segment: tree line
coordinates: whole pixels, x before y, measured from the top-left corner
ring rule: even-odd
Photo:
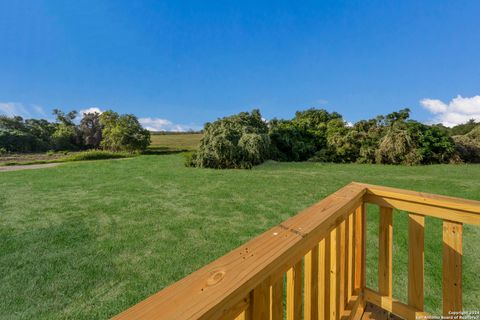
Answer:
[[[145,150],[150,143],[150,132],[142,127],[137,118],[130,114],[119,114],[111,110],[101,113],[85,113],[78,124],[74,123],[78,114],[76,111],[64,112],[58,109],[53,109],[56,121],[52,122],[42,119],[24,119],[19,116],[0,116],[0,152],[40,152],[50,150],[68,150],[103,149],[113,151],[124,151],[131,152]]]
[[[298,111],[293,119],[274,119],[267,122],[262,119],[260,111],[244,112],[205,124],[204,135],[197,152],[187,156],[186,165],[190,166],[214,168],[250,168],[267,160],[286,161],[304,161],[412,165],[447,163],[480,162],[480,125],[473,120],[450,129],[440,124],[429,125],[410,119],[410,109],[404,109],[367,120],[362,120],[351,125],[347,124],[340,114],[322,109],[310,109],[302,111]]]

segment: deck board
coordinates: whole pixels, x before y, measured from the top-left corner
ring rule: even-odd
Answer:
[[[403,319],[373,304],[369,303],[367,303],[363,314],[361,320],[403,320]]]

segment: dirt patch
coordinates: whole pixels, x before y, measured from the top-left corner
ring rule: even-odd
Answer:
[[[60,163],[49,163],[47,164],[41,164],[25,165],[5,166],[0,166],[0,172],[9,171],[27,170],[32,169],[38,169],[52,167],[60,165]]]
[[[62,152],[48,153],[30,153],[8,154],[4,154],[0,155],[0,163],[17,162],[21,163],[22,162],[40,161],[55,160],[61,159],[79,152]]]

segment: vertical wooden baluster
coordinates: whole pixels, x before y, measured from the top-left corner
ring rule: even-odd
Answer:
[[[305,257],[304,264],[304,320],[314,320],[318,319],[318,306],[317,302],[318,298],[318,292],[317,288],[318,282],[318,245],[309,251]]]
[[[351,300],[353,290],[354,276],[353,265],[354,267],[354,232],[353,234],[354,226],[354,213],[351,213],[348,217],[347,225],[348,225],[348,244],[347,267],[347,279],[346,283],[347,287],[347,302]]]
[[[283,293],[284,277],[282,276],[271,285],[270,290],[270,300],[271,306],[270,304],[271,315],[270,320],[283,320],[284,307],[283,306]]]
[[[301,260],[291,268],[287,273],[287,320],[300,320],[302,316],[302,262]]]
[[[270,300],[270,286],[269,279],[268,279],[260,284],[253,290],[252,309],[252,315],[253,319],[266,320],[270,320],[270,309],[271,305]]]
[[[391,208],[384,207],[380,207],[379,239],[379,247],[378,286],[380,294],[391,297],[392,295],[392,272],[393,234],[393,217]]]
[[[247,309],[238,315],[235,319],[236,320],[250,320],[252,319],[251,314],[251,310],[252,309],[248,308]]]
[[[249,295],[248,300],[248,304],[243,312],[242,312],[234,319],[237,320],[252,320],[253,302],[254,290],[252,290]]]
[[[330,234],[330,241],[329,274],[330,279],[329,284],[329,314],[328,319],[333,320],[338,318],[337,304],[338,300],[337,281],[337,240],[338,242],[337,236],[338,232],[337,228],[333,228]]]
[[[444,220],[443,223],[443,315],[448,316],[450,311],[462,311],[462,239],[463,227],[461,223],[458,223]]]
[[[345,287],[346,279],[345,275],[346,265],[345,263],[346,259],[346,222],[344,219],[340,224],[338,228],[338,245],[337,249],[338,253],[337,260],[337,278],[338,301],[337,303],[338,307],[337,314],[337,318],[344,311],[345,307],[345,298],[346,294]]]
[[[326,276],[326,271],[330,268],[326,268],[326,240],[322,239],[318,245],[318,286],[317,284],[318,292],[317,308],[318,312],[318,319],[321,320],[327,319],[325,315],[326,315],[326,305],[329,301],[325,299],[326,291],[326,281],[327,277]]]
[[[408,304],[417,309],[423,311],[424,307],[424,225],[424,216],[413,214],[409,214],[408,237],[409,254],[408,257]]]
[[[365,231],[366,225],[366,205],[362,204],[356,209],[355,214],[355,229],[354,233],[355,245],[354,251],[355,257],[355,266],[354,285],[355,293],[358,294],[365,286],[365,277],[366,273],[365,264],[366,258],[365,254],[366,244],[366,235]]]

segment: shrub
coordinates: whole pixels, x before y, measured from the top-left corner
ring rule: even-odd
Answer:
[[[422,164],[445,163],[450,162],[455,153],[455,144],[452,138],[448,135],[448,131],[444,128],[436,125],[430,126],[414,121],[410,121],[407,123],[408,129],[416,143],[418,153]]]
[[[456,149],[461,159],[465,162],[480,163],[480,126],[477,126],[467,134],[453,137],[455,144]]]
[[[422,160],[421,154],[417,151],[417,146],[411,134],[403,123],[393,123],[387,130],[380,143],[376,153],[376,163],[385,164],[402,164],[411,165],[420,164]]]
[[[187,152],[183,154],[184,156],[184,165],[188,167],[193,167],[195,166],[196,156],[196,152]]]
[[[52,136],[53,146],[55,150],[63,150],[67,149],[74,150],[78,149],[77,143],[77,134],[74,126],[72,126],[61,123],[62,124],[58,124],[57,128]]]
[[[90,151],[85,151],[77,153],[63,160],[68,161],[78,161],[95,160],[114,159],[131,157],[134,155],[130,153],[120,152],[112,152],[100,150],[88,150]]]
[[[270,142],[267,125],[262,119],[259,110],[254,110],[250,113],[246,112],[242,112],[236,115],[220,119],[212,123],[206,123],[204,130],[204,135],[200,143],[199,149],[195,156],[192,156],[191,164],[198,167],[217,168],[248,168],[261,163],[269,158]]]
[[[315,140],[315,135],[307,130],[308,128],[306,124],[301,124],[288,120],[278,120],[274,119],[269,124],[270,128],[269,135],[272,146],[272,159],[280,161],[304,161],[310,158],[315,152],[317,150]]]
[[[100,114],[100,122],[103,127],[101,146],[106,149],[113,151],[127,151],[131,152],[136,151],[141,151],[146,149],[150,143],[150,132],[147,130],[142,128],[137,118],[133,115],[128,114],[126,115],[120,115],[117,113],[110,110]]]

